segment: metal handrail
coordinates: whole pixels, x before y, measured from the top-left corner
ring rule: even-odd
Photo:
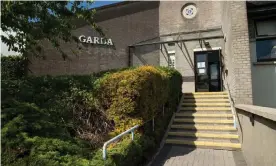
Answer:
[[[143,123],[144,124],[137,125],[125,131],[111,139],[105,142],[103,146],[103,158],[105,161],[107,154],[107,153],[106,149],[109,143],[110,145],[110,143],[115,141],[124,135],[131,132],[131,137],[133,141],[134,137],[134,130],[141,126],[142,126],[146,123],[150,121],[152,121],[153,123],[152,122],[153,132],[154,130],[154,119],[156,116],[157,115],[162,112],[163,112],[163,117],[164,115],[164,106],[163,104],[162,109],[159,113],[158,111],[155,116],[151,119]],[[178,101],[179,103],[179,98]]]
[[[107,149],[106,151],[107,145],[108,145],[112,142],[116,141],[117,140],[124,135],[125,135],[131,132],[131,139],[134,140],[134,130],[138,128],[140,126],[138,125],[135,126],[125,131],[111,139],[105,142],[103,146],[103,158],[105,161],[107,154]]]
[[[236,126],[236,114],[235,110],[233,106],[233,102],[232,102],[230,94],[230,90],[229,89],[227,90],[228,98],[230,101],[229,100],[230,104],[231,110],[233,117],[234,124],[234,128],[238,128]]]

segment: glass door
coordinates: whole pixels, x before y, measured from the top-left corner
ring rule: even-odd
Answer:
[[[211,51],[195,52],[195,90],[196,92],[221,91],[221,82],[220,67],[220,63],[219,52],[220,51],[216,50],[215,51]]]
[[[220,91],[220,85],[219,66],[218,62],[213,62],[209,63],[209,89],[211,91]]]
[[[197,54],[195,57],[195,65],[196,69],[195,74],[196,72],[196,77],[195,79],[196,83],[195,88],[196,86],[196,91],[201,92],[209,91],[208,76],[208,54],[206,53],[200,53],[202,54]]]

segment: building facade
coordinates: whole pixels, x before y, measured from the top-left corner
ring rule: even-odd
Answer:
[[[229,90],[234,103],[256,104],[263,106],[276,107],[276,88],[275,39],[276,33],[275,26],[275,2],[269,2],[264,3],[239,1],[233,2],[196,1],[192,2],[148,1],[140,2],[122,2],[98,8],[96,18],[97,23],[102,29],[105,34],[104,38],[87,25],[79,24],[73,32],[79,39],[81,43],[64,43],[60,48],[69,56],[63,59],[61,54],[45,40],[43,54],[45,58],[30,57],[30,74],[39,75],[88,74],[110,69],[144,65],[167,66],[174,68],[183,75],[183,92],[206,91],[218,91]],[[255,17],[268,12],[261,17]]]

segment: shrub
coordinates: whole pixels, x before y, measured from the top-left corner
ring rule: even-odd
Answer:
[[[104,164],[101,158],[101,153],[92,159],[99,165],[144,165],[151,157],[159,145],[164,134],[173,112],[177,108],[178,102],[178,98],[181,94],[182,80],[181,74],[175,70],[162,67],[143,66],[138,68],[109,74],[96,81],[98,85],[97,90],[97,97],[100,101],[101,106],[106,110],[109,118],[115,120],[115,133],[111,133],[114,135],[138,124],[142,126],[143,132],[135,135],[135,141],[131,142],[128,137],[124,139],[108,151],[109,156],[108,159]],[[155,123],[154,132],[152,129],[152,119],[155,118]],[[163,104],[165,107],[165,111],[163,116],[162,111]]]
[[[1,117],[2,123],[1,130],[2,146],[2,154],[1,156],[3,165],[141,165],[146,162],[159,144],[162,138],[173,111],[176,109],[178,96],[181,91],[181,75],[175,70],[164,68],[159,68],[148,66],[143,67],[124,69],[116,71],[113,70],[92,75],[78,76],[53,76],[30,77],[19,79],[14,79],[2,80],[2,87],[1,91],[2,97],[2,113]],[[137,124],[141,125],[140,130],[135,135],[135,141],[131,142],[128,136],[117,143],[113,144],[113,148],[109,149],[109,156],[107,161],[103,161],[101,148],[102,142],[109,139],[108,134],[113,135],[125,130]],[[153,133],[151,121],[155,116],[155,129]],[[165,111],[164,115],[160,114],[163,104],[165,107]]]
[[[83,148],[88,146],[86,142],[74,138],[67,132],[65,127],[54,121],[48,111],[39,108],[34,104],[27,103],[10,100],[3,104],[1,117],[2,121],[2,128],[1,133],[2,143],[1,141],[2,149],[2,165],[58,165],[70,162],[73,158],[84,159],[89,156],[89,150]]]
[[[159,69],[165,72],[169,79],[169,93],[168,104],[172,105],[173,106],[177,105],[178,103],[179,98],[182,96],[182,75],[176,70],[171,68],[163,67],[159,67]]]
[[[99,147],[107,134],[111,130],[112,126],[110,122],[106,117],[103,110],[97,108],[97,102],[93,95],[93,83],[97,78],[93,76],[60,76],[56,77],[46,76],[41,77],[30,77],[20,80],[2,80],[2,113],[1,117],[2,121],[2,161],[3,165],[64,165],[87,165],[92,151]]]
[[[162,71],[150,66],[144,66],[132,70],[128,70],[107,75],[102,78],[98,80],[99,87],[97,89],[97,97],[99,100],[101,105],[107,112],[109,118],[114,120],[116,126],[115,131],[116,134],[120,133],[133,126],[144,122],[153,118],[156,113],[160,108],[163,105],[161,104],[166,102],[168,97],[168,78],[163,71]]]
[[[1,56],[1,78],[2,80],[11,79],[20,79],[25,76],[26,76],[27,63],[27,59],[25,57],[21,56]]]

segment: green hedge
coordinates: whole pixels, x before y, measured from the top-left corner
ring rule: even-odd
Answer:
[[[13,79],[20,79],[25,76],[26,76],[27,66],[27,60],[25,57],[21,56],[1,56],[1,78],[2,80]]]
[[[98,153],[100,157],[96,158],[92,158],[100,165],[142,165],[150,159],[160,143],[173,112],[177,109],[178,99],[181,94],[182,81],[182,77],[180,73],[173,69],[161,67],[144,66],[137,68],[107,75],[96,81],[98,86],[96,93],[101,105],[107,112],[109,119],[113,119],[115,123],[115,129],[111,135],[114,136],[123,131],[137,124],[142,125],[140,132],[141,135],[136,136],[136,140],[131,143],[124,143],[114,146],[109,152],[110,154],[108,159],[105,163],[101,160],[101,151]],[[152,132],[152,120],[154,118],[155,128]],[[164,116],[162,113],[163,104],[165,107]],[[127,137],[123,142],[130,141]]]
[[[99,99],[101,105],[107,112],[109,118],[114,120],[116,125],[115,134],[120,133],[132,127],[137,124],[141,124],[146,121],[151,119],[162,106],[162,103],[165,103],[168,97],[168,79],[164,72],[153,67],[147,66],[136,68],[137,69],[123,71],[108,75],[98,80],[99,87],[97,88],[98,92],[97,98]]]
[[[158,146],[172,114],[173,110],[176,110],[178,96],[181,91],[182,77],[176,70],[144,66],[145,67],[123,69],[118,71],[114,71],[102,72],[97,74],[84,76],[58,76],[28,77],[24,79],[16,80],[2,80],[2,113],[1,117],[2,123],[2,144],[2,154],[1,156],[3,165],[140,165],[149,160],[152,155]],[[135,133],[135,142],[130,142],[129,136],[125,137],[120,142],[110,145],[108,152],[108,160],[103,162],[101,147],[103,142],[115,134],[138,124],[143,124],[141,128]],[[155,116],[155,129],[152,133],[152,126],[150,121]],[[165,115],[159,114],[165,104]]]
[[[107,134],[111,127],[104,131],[103,128],[107,124],[111,124],[109,120],[105,117],[104,112],[97,107],[96,100],[93,96],[93,83],[98,78],[92,75],[89,76],[62,76],[54,77],[50,76],[34,77],[29,77],[25,79],[17,80],[2,80],[2,87],[1,91],[2,97],[1,113],[2,127],[1,135],[2,141],[2,165],[85,165],[91,159],[93,150],[101,146],[105,135]],[[84,132],[80,134],[76,132],[81,128]],[[90,123],[85,123],[87,121]]]

